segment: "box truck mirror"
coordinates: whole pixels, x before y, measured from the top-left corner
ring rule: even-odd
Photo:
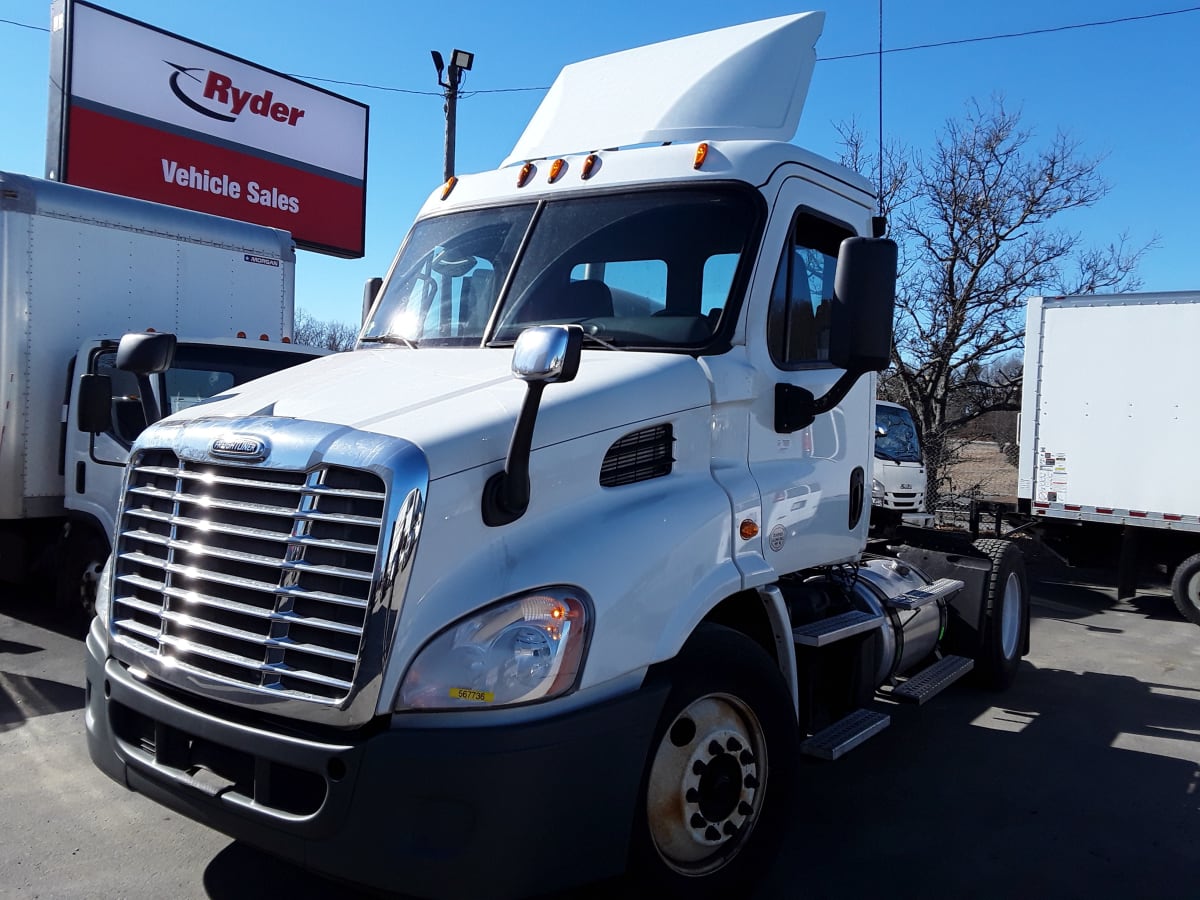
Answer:
[[[533,326],[524,330],[515,342],[512,365],[513,375],[528,384],[522,408],[512,435],[504,470],[493,475],[485,485],[482,500],[482,517],[487,526],[496,526],[507,524],[521,517],[528,506],[530,495],[528,468],[533,432],[542,393],[547,384],[572,381],[578,372],[584,331],[580,325]]]
[[[170,368],[174,358],[177,340],[174,334],[164,333],[140,332],[127,334],[122,337],[119,344],[115,364],[116,368],[139,375],[145,375],[163,372]]]
[[[94,434],[109,431],[112,426],[112,385],[110,376],[95,374],[85,374],[80,377],[77,411],[77,427],[81,432]]]
[[[118,346],[115,365],[117,369],[131,372],[136,375],[147,426],[156,422],[161,418],[149,375],[166,371],[173,362],[177,340],[173,333],[128,333],[122,337]]]

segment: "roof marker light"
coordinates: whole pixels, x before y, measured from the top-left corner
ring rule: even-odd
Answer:
[[[285,335],[281,337],[281,342],[284,343],[291,343],[292,341],[291,337]]]
[[[551,166],[548,179],[548,183],[554,183],[556,179],[560,176],[565,165],[565,160],[561,158],[554,160]]]
[[[700,169],[704,163],[707,157],[710,145],[706,142],[702,142],[696,148],[693,166],[694,169]]]
[[[598,161],[598,157],[595,153],[587,155],[583,163],[581,173],[581,178],[586,181],[593,173],[594,168]]]
[[[458,180],[456,176],[451,176],[445,183],[442,190],[441,199],[444,200],[448,197],[456,185]]]
[[[246,337],[246,332],[244,331],[239,331],[236,333],[236,337],[240,339],[245,339]]]
[[[270,339],[268,334],[264,333],[259,335],[259,340],[262,341],[269,341]]]
[[[524,186],[528,181],[534,169],[532,162],[527,162],[521,167],[517,181],[517,187],[520,188]]]

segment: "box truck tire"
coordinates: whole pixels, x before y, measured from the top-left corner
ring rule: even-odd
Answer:
[[[999,539],[981,539],[974,542],[974,547],[992,560],[992,568],[984,594],[985,609],[982,644],[975,661],[980,682],[984,687],[994,690],[1004,690],[1014,679],[1023,655],[1029,627],[1029,591],[1023,554],[1011,541]]]
[[[78,622],[82,634],[90,622],[95,610],[96,592],[99,576],[110,553],[108,542],[93,530],[75,521],[63,539],[59,568],[55,574],[56,597],[58,608],[73,622]]]
[[[670,666],[668,675],[673,685],[660,719],[644,779],[631,857],[634,871],[668,896],[742,896],[778,842],[795,786],[798,749],[797,730],[789,692],[776,664],[757,643],[740,633],[721,626],[702,624]]]
[[[1179,612],[1192,623],[1200,625],[1200,554],[1196,554],[1184,560],[1176,569],[1172,579],[1172,595]]]

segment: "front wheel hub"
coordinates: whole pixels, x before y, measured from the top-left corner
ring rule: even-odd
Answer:
[[[725,865],[744,844],[761,810],[765,784],[765,741],[759,720],[745,704],[730,695],[708,695],[690,703],[674,720],[659,742],[651,769],[647,797],[650,834],[662,859],[675,871],[689,875],[707,874]]]

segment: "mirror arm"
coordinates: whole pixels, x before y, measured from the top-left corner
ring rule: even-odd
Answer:
[[[534,429],[542,395],[547,382],[531,381],[527,383],[527,389],[517,423],[512,435],[504,469],[491,476],[485,486],[482,499],[482,514],[485,524],[489,526],[505,525],[521,517],[528,507],[530,496],[529,463]]]
[[[841,402],[861,376],[870,369],[849,369],[844,372],[825,394],[817,398],[807,389],[784,383],[775,384],[775,432],[782,434],[789,434],[807,427],[820,415],[829,412]]]
[[[136,377],[142,406],[147,426],[155,424],[161,418],[160,411],[153,392],[151,379],[148,374],[140,373]]]

